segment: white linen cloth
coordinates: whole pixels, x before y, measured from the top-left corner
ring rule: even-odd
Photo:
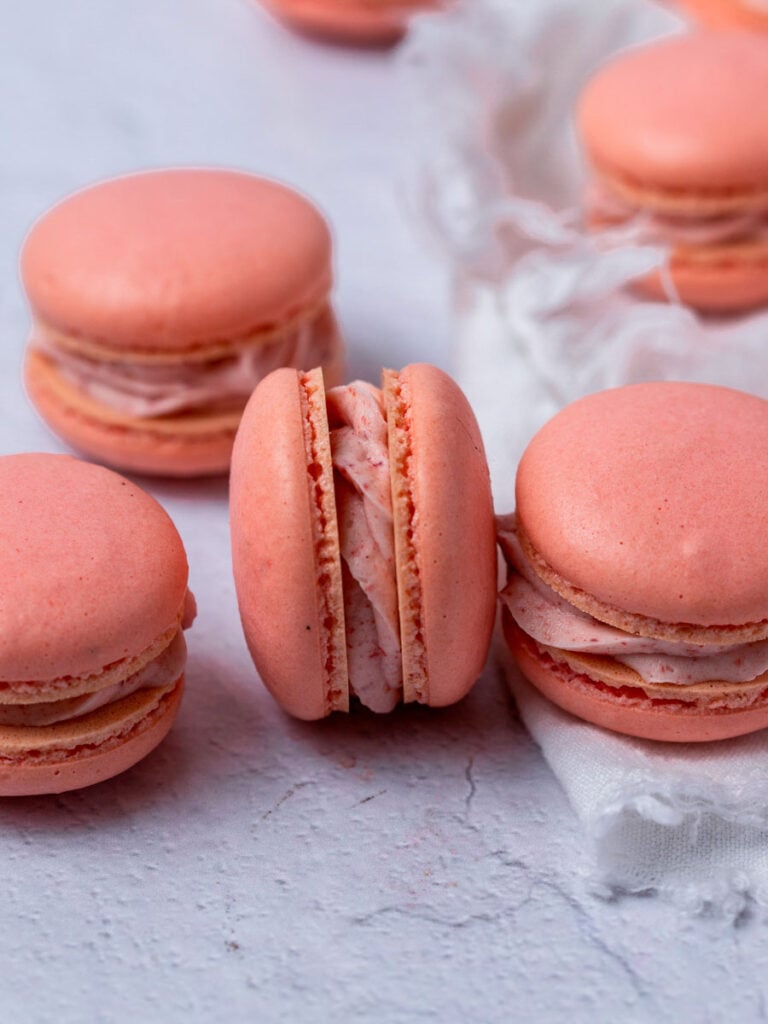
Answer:
[[[668,7],[646,0],[460,0],[444,14],[417,17],[400,57],[421,149],[416,153],[409,198],[418,219],[448,263],[453,278],[456,320],[452,368],[476,410],[488,453],[497,512],[512,511],[515,464],[532,434],[563,405],[591,391],[646,379],[687,379],[720,383],[768,394],[768,313],[732,318],[699,318],[684,306],[640,300],[621,286],[664,261],[662,248],[616,243],[618,233],[588,236],[581,230],[579,201],[588,180],[573,129],[573,107],[581,86],[604,59],[621,47],[683,29],[683,23]]]
[[[583,722],[546,701],[523,677],[499,641],[499,655],[520,714],[566,794],[585,831],[594,851],[593,889],[604,895],[656,892],[674,903],[696,911],[713,909],[735,919],[751,901],[768,908],[768,730],[727,741],[683,745],[645,741],[622,736]]]
[[[455,372],[478,414],[489,458],[497,512],[508,513],[514,506],[514,473],[519,456],[534,431],[564,404],[590,391],[638,380],[666,378],[711,381],[768,393],[768,314],[704,321],[682,306],[639,300],[621,289],[626,280],[664,262],[662,250],[627,244],[617,248],[586,236],[579,226],[578,199],[586,180],[572,129],[572,107],[582,82],[605,56],[623,45],[682,29],[679,19],[647,0],[467,0],[441,15],[418,18],[401,56],[424,144],[414,176],[413,205],[451,266],[456,307]],[[768,905],[768,730],[742,739],[703,745],[671,745],[629,739],[583,723],[546,702],[503,657],[522,717],[562,786],[594,847],[594,884],[604,893],[654,891],[690,907],[715,909],[736,916],[750,899]]]

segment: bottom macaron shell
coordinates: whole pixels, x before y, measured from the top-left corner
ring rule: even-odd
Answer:
[[[160,744],[170,730],[179,708],[184,688],[184,676],[158,701],[151,691],[140,691],[121,701],[78,719],[37,730],[0,727],[0,796],[27,796],[60,793],[90,786],[114,777],[135,765]],[[35,747],[28,746],[36,732],[40,744]]]
[[[419,701],[433,707],[450,706],[465,696],[477,680],[485,663],[495,620],[497,556],[490,479],[479,427],[466,396],[449,376],[432,365],[416,363],[396,372],[384,371],[390,433],[390,459],[394,463],[393,482],[396,551],[404,676],[404,701]]]
[[[40,415],[53,432],[74,448],[89,457],[124,471],[152,475],[178,477],[213,476],[228,473],[239,417],[236,413],[166,417],[157,421],[136,419],[121,423],[98,419],[94,404],[86,400],[78,403],[78,396],[52,372],[49,364],[33,352],[28,352],[25,365],[25,384],[30,399]],[[339,347],[324,372],[329,387],[340,383],[345,371],[344,349]]]
[[[406,25],[402,16],[383,9],[366,8],[347,5],[329,0],[322,2],[315,0],[267,0],[267,5],[271,12],[285,24],[304,35],[325,41],[358,46],[383,47],[394,45],[402,39],[406,30]]]
[[[151,421],[136,420],[121,424],[100,421],[83,409],[63,400],[52,384],[41,360],[30,353],[25,366],[25,383],[29,397],[40,415],[53,432],[74,448],[91,458],[129,472],[185,477],[223,474],[228,470],[235,433],[235,426],[206,429],[204,424],[192,417],[177,418],[179,429],[154,430]]]
[[[535,688],[554,704],[581,719],[612,731],[639,738],[672,742],[703,742],[732,738],[768,727],[768,692],[764,695],[760,705],[730,710],[706,711],[690,707],[677,700],[665,702],[647,699],[644,694],[632,692],[630,701],[605,685],[575,673],[572,669],[536,651],[505,612],[502,617],[505,637],[522,673]]]
[[[679,298],[682,303],[705,313],[727,313],[747,310],[768,304],[768,251],[764,251],[761,258],[736,257],[726,262],[688,260],[673,253],[668,273]],[[664,272],[655,272],[635,281],[635,289],[647,297],[662,301],[670,299]]]

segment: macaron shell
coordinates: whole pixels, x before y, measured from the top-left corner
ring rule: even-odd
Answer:
[[[704,25],[714,28],[733,28],[740,27],[755,30],[768,30],[768,9],[758,9],[760,0],[752,6],[748,0],[692,0],[679,0],[679,6],[695,17]]]
[[[320,303],[331,287],[331,241],[326,222],[312,205],[295,192],[279,184],[242,173],[209,169],[175,169],[124,176],[94,185],[68,197],[40,218],[28,235],[21,256],[21,274],[35,316],[64,333],[80,334],[113,346],[173,351],[245,336],[295,316],[302,308]]]
[[[680,700],[688,704],[694,703],[703,710],[725,703],[734,708],[750,706],[763,692],[768,693],[768,671],[746,682],[736,683],[713,679],[702,682],[684,684],[662,683],[649,683],[632,668],[612,658],[558,649],[534,642],[537,649],[555,661],[561,662],[575,673],[617,690],[624,688],[643,691],[648,698],[659,700]]]
[[[143,419],[126,415],[90,398],[57,373],[51,361],[30,348],[26,355],[24,372],[26,389],[31,402],[50,429],[79,452],[124,471],[160,476],[181,477],[219,475],[228,472],[240,412],[193,412]],[[340,382],[344,369],[344,350],[340,346],[324,371],[331,387]]]
[[[434,706],[450,705],[465,696],[483,669],[495,617],[496,545],[489,475],[479,428],[465,396],[452,379],[436,367],[425,364],[411,364],[398,373],[384,371],[383,382],[389,423],[395,517],[395,541],[404,671],[404,700],[420,700]],[[425,655],[426,680],[419,682],[419,666],[410,662],[422,647]],[[393,425],[408,438],[404,446],[392,445]],[[395,422],[398,393],[406,413],[399,424]],[[405,489],[402,484],[403,473],[409,478]]]
[[[33,352],[29,352],[25,364],[25,384],[30,399],[43,420],[53,432],[82,454],[125,471],[151,475],[182,477],[224,474],[228,471],[239,415],[165,417],[158,421],[123,418],[118,423],[105,406],[94,412],[94,406],[59,379],[51,370],[50,365]]]
[[[503,619],[505,636],[522,673],[548,700],[579,718],[615,732],[644,739],[677,742],[706,742],[744,735],[768,726],[768,697],[758,706],[731,710],[711,711],[688,709],[678,700],[668,705],[648,702],[628,704],[605,688],[593,685],[563,666],[537,658],[528,644],[521,640],[519,631],[509,628],[510,617],[505,615]]]
[[[768,616],[768,547],[765,543],[765,510],[768,505],[768,403],[759,398],[721,387],[685,383],[657,382],[610,390],[591,395],[565,408],[536,434],[522,457],[516,483],[518,521],[534,552],[575,591],[592,596],[604,605],[665,623],[719,627],[764,624]]]
[[[635,182],[682,193],[744,192],[747,204],[756,200],[765,205],[768,189],[768,138],[764,130],[764,103],[768,90],[768,39],[750,32],[700,32],[666,39],[622,53],[598,72],[586,87],[578,104],[578,126],[590,158],[597,170]]]
[[[327,420],[321,371],[304,375],[290,368],[274,371],[257,387],[244,413],[235,444],[232,461],[230,504],[233,567],[242,622],[248,646],[263,682],[283,708],[296,717],[312,721],[349,706],[341,569]],[[307,445],[310,420],[315,431],[316,459],[308,458]],[[312,410],[302,400],[303,379],[314,392]],[[318,547],[317,530],[324,531],[326,545],[322,553]]]
[[[0,574],[4,582],[0,596],[0,681],[47,680],[96,674],[119,660],[140,654],[179,618],[187,587],[187,564],[182,542],[171,520],[158,503],[135,485],[109,470],[64,455],[28,454],[0,457]]]
[[[0,709],[15,705],[35,705],[41,702],[53,702],[66,701],[118,685],[143,670],[170,648],[177,636],[186,611],[186,606],[179,610],[179,615],[169,628],[160,633],[150,645],[136,654],[112,663],[96,673],[77,677],[65,676],[48,681],[34,680],[2,681],[0,688]]]
[[[333,42],[346,43],[352,45],[386,46],[395,44],[404,36],[406,29],[406,7],[411,6],[402,2],[392,3],[367,4],[359,0],[274,0],[268,0],[267,5],[277,17],[304,34]],[[428,6],[428,0],[422,5],[412,5],[414,10]]]
[[[745,252],[741,257],[733,246],[728,260],[695,260],[672,250],[669,272],[676,296],[684,304],[705,313],[727,313],[744,311],[768,304],[768,250],[759,258],[745,246]],[[649,298],[665,301],[671,297],[662,271],[643,276],[633,283],[633,288]]]
[[[23,796],[58,793],[86,787],[116,776],[146,757],[167,735],[178,712],[184,687],[182,677],[170,691],[165,691],[159,699],[156,691],[141,691],[113,705],[109,705],[90,715],[43,729],[15,729],[0,726],[0,796]],[[41,759],[47,743],[51,750],[47,759]]]

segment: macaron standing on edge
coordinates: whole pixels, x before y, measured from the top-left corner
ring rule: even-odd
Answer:
[[[27,454],[0,457],[0,647],[0,796],[58,793],[104,781],[132,766],[161,742],[173,723],[182,695],[186,654],[183,631],[194,618],[194,601],[187,589],[187,563],[181,540],[168,516],[153,498],[116,473],[65,455]]]
[[[768,726],[768,545],[764,542],[768,496],[768,401],[717,385],[666,382],[633,385],[593,394],[566,407],[534,436],[521,461],[516,479],[517,513],[499,520],[499,537],[511,572],[502,595],[504,633],[524,675],[552,702],[587,721],[629,735],[667,741],[704,741],[738,736]]]
[[[281,706],[296,717],[311,720],[349,709],[352,696],[374,711],[387,712],[403,701],[443,707],[465,696],[484,666],[494,619],[496,558],[489,475],[477,423],[463,393],[446,374],[432,366],[415,363],[398,372],[385,369],[381,389],[360,381],[325,392],[321,371],[278,370],[259,385],[244,414],[233,454],[230,501],[234,573],[245,636],[261,678]]]
[[[668,247],[668,276],[681,301],[704,312],[737,312],[768,303],[768,134],[765,129],[765,98],[768,93],[768,36],[745,31],[700,31],[674,36],[623,52],[598,71],[585,88],[578,103],[577,126],[593,176],[586,200],[586,221],[594,230],[620,226],[637,242]],[[640,290],[656,298],[669,298],[665,274],[658,271],[637,281]]]
[[[57,435],[88,456],[129,471],[186,477],[226,472],[239,417],[256,383],[276,367],[324,365],[332,381],[342,379],[342,343],[328,299],[332,281],[330,233],[324,219],[306,199],[284,186],[246,173],[210,169],[177,169],[140,173],[109,180],[70,195],[41,217],[32,228],[21,251],[21,273],[33,316],[25,373],[30,399]]]
[[[329,41],[361,46],[388,46],[397,43],[406,32],[408,19],[415,13],[434,9],[439,6],[440,0],[263,0],[264,6],[281,21],[304,34]]]

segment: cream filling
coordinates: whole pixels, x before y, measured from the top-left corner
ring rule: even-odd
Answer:
[[[182,630],[186,630],[191,627],[197,616],[197,605],[195,597],[191,590],[186,590],[182,612],[181,625]]]
[[[636,207],[617,194],[603,180],[590,184],[586,199],[587,213],[620,233],[621,240],[625,243],[698,247],[743,243],[768,243],[768,211],[737,213],[706,217],[686,216],[674,216]]]
[[[354,382],[349,385],[329,390],[327,398],[342,565],[350,691],[368,708],[377,712],[390,712],[402,698],[402,669],[387,428],[380,390],[364,382]]]
[[[45,355],[64,379],[94,400],[125,415],[143,419],[191,411],[218,411],[243,407],[258,383],[273,370],[282,367],[305,369],[328,363],[341,344],[337,323],[329,307],[325,307],[317,316],[262,344],[250,343],[234,355],[203,362],[147,364],[137,362],[101,361],[79,354],[56,343],[55,336],[38,323],[35,327],[30,342],[31,347]]]
[[[515,531],[513,517],[499,519],[499,540],[510,570],[509,580],[501,593],[501,599],[520,628],[538,643],[568,652],[606,655],[633,669],[648,683],[682,685],[713,681],[740,683],[751,681],[768,670],[768,640],[733,645],[695,644],[667,641],[635,635],[606,624],[573,607],[543,582],[527,561]]]
[[[168,647],[155,659],[125,680],[92,693],[58,701],[21,705],[0,705],[0,726],[43,727],[67,721],[90,713],[105,706],[116,702],[142,689],[167,687],[174,683],[183,673],[186,661],[186,645],[181,628]]]
[[[132,675],[115,684],[90,693],[54,701],[45,701],[22,705],[0,704],[0,726],[22,726],[43,727],[76,718],[118,701],[141,689],[167,687],[176,682],[183,672],[186,664],[186,645],[183,632],[191,626],[197,614],[196,601],[191,591],[187,589],[182,610],[180,626],[172,641],[158,656]]]

